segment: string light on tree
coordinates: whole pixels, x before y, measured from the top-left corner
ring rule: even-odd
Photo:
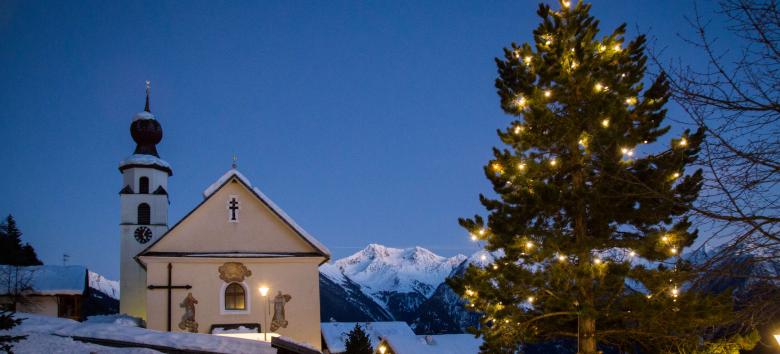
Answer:
[[[548,98],[551,97],[552,93],[551,90],[547,89],[549,90],[544,90],[544,97]]]
[[[527,101],[525,97],[521,95],[517,96],[514,101],[515,106],[519,109],[522,109],[526,107],[527,103]]]
[[[609,119],[604,118],[601,122],[602,127],[606,128],[609,127],[610,123]]]
[[[682,147],[688,146],[687,145],[687,140],[684,138],[682,138],[679,142],[679,146]]]

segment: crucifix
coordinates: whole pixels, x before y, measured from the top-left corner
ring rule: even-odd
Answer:
[[[147,288],[150,290],[163,289],[167,289],[167,331],[170,332],[171,330],[172,306],[172,289],[190,289],[193,287],[190,285],[172,285],[172,264],[168,262],[167,269],[168,273],[168,278],[167,285],[149,285]]]
[[[231,198],[228,204],[228,209],[229,209],[231,213],[229,221],[232,222],[238,222],[237,217],[237,212],[239,209],[239,203],[236,197],[235,196],[231,196]]]

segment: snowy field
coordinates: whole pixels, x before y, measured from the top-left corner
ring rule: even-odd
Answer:
[[[74,336],[134,342],[178,348],[224,353],[246,353],[275,354],[276,350],[270,347],[269,343],[243,339],[216,336],[207,334],[179,333],[160,332],[137,327],[132,318],[121,316],[102,316],[90,317],[85,323],[67,319],[50,317],[24,313],[17,313],[16,318],[25,318],[22,324],[9,331],[0,331],[0,335],[28,335],[26,339],[15,344],[13,349],[15,353],[130,353],[137,354],[158,353],[157,351],[141,348],[114,348],[74,341],[70,336]]]

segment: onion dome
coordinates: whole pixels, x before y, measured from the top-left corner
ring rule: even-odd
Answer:
[[[162,139],[163,133],[161,125],[150,112],[149,95],[149,87],[147,83],[146,105],[144,111],[136,114],[133,118],[130,128],[131,136],[137,145],[133,154],[139,154],[152,155],[159,158],[156,146]]]
[[[157,168],[172,175],[172,171],[170,165],[166,162],[160,159],[157,151],[156,146],[162,140],[163,132],[161,125],[150,111],[150,92],[149,81],[147,81],[146,94],[146,102],[144,111],[137,113],[133,118],[130,128],[130,132],[133,139],[137,144],[133,154],[129,157],[120,163],[120,171],[127,168],[140,166]]]

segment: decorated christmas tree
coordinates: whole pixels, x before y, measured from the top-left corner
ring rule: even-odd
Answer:
[[[485,267],[471,266],[462,277],[448,280],[452,288],[467,300],[468,308],[484,315],[475,331],[485,338],[484,351],[514,353],[528,343],[570,339],[581,353],[596,353],[601,346],[650,352],[675,351],[700,346],[708,327],[728,319],[732,310],[727,295],[714,297],[692,289],[690,267],[680,256],[684,247],[691,246],[697,236],[686,216],[700,189],[703,173],[686,171],[686,167],[696,159],[703,132],[687,132],[661,141],[671,128],[663,124],[670,92],[665,76],[646,77],[645,36],[639,36],[629,43],[624,40],[625,24],[604,36],[599,35],[599,22],[589,14],[590,4],[562,2],[559,12],[540,4],[538,14],[543,20],[533,33],[534,42],[505,48],[505,58],[496,60],[499,74],[496,83],[503,111],[516,118],[506,129],[497,132],[506,149],[494,149],[494,158],[484,168],[497,197],[479,196],[489,215],[460,220],[474,241],[482,243],[494,258]]]

